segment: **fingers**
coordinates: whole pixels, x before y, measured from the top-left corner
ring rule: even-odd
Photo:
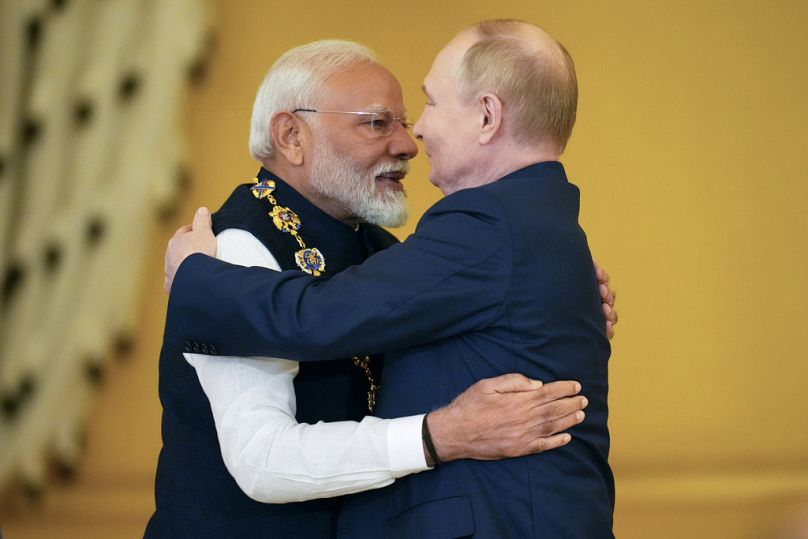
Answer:
[[[533,380],[519,373],[510,373],[492,378],[486,379],[480,381],[481,386],[485,392],[507,393],[512,392],[532,391],[542,387],[542,382],[537,380]]]
[[[571,435],[562,431],[565,431],[581,423],[585,418],[585,412],[580,409],[574,412],[554,420],[540,423],[537,427],[535,433],[537,437],[526,445],[527,454],[538,453],[562,447],[571,441]],[[570,401],[580,400],[577,398]]]
[[[569,443],[571,437],[565,431],[580,423],[585,417],[583,410],[588,404],[586,397],[577,394],[581,391],[581,384],[575,381],[560,381],[542,385],[537,389],[527,390],[541,383],[516,373],[479,381],[456,398],[451,404],[430,414],[429,423],[434,442],[442,458],[449,460],[468,458],[485,460],[517,456],[554,449]]]
[[[192,227],[194,231],[204,230],[203,229],[211,230],[212,228],[211,218],[209,210],[205,207],[200,207],[197,211],[194,216]]]
[[[608,284],[601,283],[598,288],[602,303],[603,312],[606,319],[606,334],[609,340],[613,339],[615,334],[614,327],[618,321],[618,315],[614,307],[616,295],[608,286]],[[603,272],[607,281],[609,277]]]
[[[541,424],[539,429],[536,432],[536,438],[548,438],[563,433],[581,423],[585,417],[585,412],[579,411],[551,422]]]
[[[578,412],[583,413],[583,409],[588,405],[588,401],[585,397],[579,396],[554,401],[538,406],[529,412],[536,420],[537,435],[545,436],[557,433],[583,421],[584,416],[577,417]],[[577,418],[577,421],[571,422],[572,420]]]
[[[600,296],[602,303],[612,306],[614,305],[615,295],[613,291],[605,284],[600,284],[598,288]]]
[[[180,234],[190,232],[192,229],[192,225],[183,225],[177,229],[174,235],[175,236],[176,236]]]
[[[609,277],[607,273],[597,262],[594,257],[592,259],[596,274],[597,279],[599,284],[608,284],[609,280]]]
[[[603,312],[606,319],[606,333],[609,340],[613,339],[615,334],[614,325],[616,325],[618,321],[618,314],[616,310],[611,306],[605,303],[602,306]]]
[[[614,305],[616,297],[615,293],[609,288],[609,274],[599,266],[593,256],[593,262],[595,267],[595,271],[598,283],[598,288],[604,314],[606,318],[606,332],[608,339],[612,339],[615,335],[614,326],[617,322],[617,313],[614,309]]]
[[[544,386],[536,391],[534,404],[539,405],[567,397],[571,397],[577,395],[581,389],[580,383],[573,381],[558,381],[542,385]]]
[[[165,258],[164,265],[164,288],[167,293],[169,292],[173,281],[173,275],[175,271],[172,267],[167,257]]]
[[[170,292],[172,281],[171,275],[172,273],[170,263],[168,256],[168,250],[170,247],[171,242],[169,242],[166,253],[164,257],[164,289],[167,293]]]
[[[618,322],[618,315],[616,310],[611,306],[605,303],[602,306],[602,307],[606,320],[614,325]]]
[[[565,445],[571,441],[571,436],[567,433],[562,433],[549,437],[537,438],[528,444],[526,454],[530,454],[539,453],[561,447]]]

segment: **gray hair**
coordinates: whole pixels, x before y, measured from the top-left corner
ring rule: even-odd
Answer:
[[[252,157],[261,162],[273,157],[274,152],[269,125],[276,112],[289,111],[302,107],[313,107],[322,96],[324,83],[327,78],[348,66],[359,63],[378,63],[376,55],[365,46],[345,40],[320,40],[294,48],[286,52],[276,61],[267,73],[257,93],[252,112],[249,148]]]

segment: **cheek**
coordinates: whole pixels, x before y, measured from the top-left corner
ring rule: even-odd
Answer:
[[[439,113],[433,110],[423,112],[421,119],[419,120],[421,124],[421,131],[425,139],[432,139],[430,144],[437,145],[438,142],[444,131],[443,126],[444,123]]]
[[[444,127],[443,129],[444,123],[440,117],[434,117],[430,119],[429,126],[429,131],[433,137],[438,137],[443,136]]]
[[[333,147],[337,155],[344,157],[352,164],[353,168],[364,170],[371,172],[378,164],[384,160],[385,148],[376,141],[370,141],[359,139],[352,139],[342,138]]]

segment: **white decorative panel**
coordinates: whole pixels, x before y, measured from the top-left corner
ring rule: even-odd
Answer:
[[[0,428],[0,490],[16,478],[33,494],[42,490],[50,458],[71,469],[80,455],[83,418],[91,402],[94,385],[115,350],[131,340],[145,251],[155,222],[176,197],[185,155],[178,118],[191,70],[204,52],[210,17],[207,0],[61,0],[0,3],[0,222]]]

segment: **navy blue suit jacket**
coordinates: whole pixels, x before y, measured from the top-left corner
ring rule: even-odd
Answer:
[[[610,351],[591,258],[584,233],[578,225],[579,191],[567,181],[560,162],[546,162],[527,167],[486,186],[459,191],[438,202],[425,214],[410,238],[328,279],[315,279],[300,273],[238,268],[202,255],[192,255],[178,268],[168,308],[179,311],[185,325],[176,336],[213,344],[222,355],[267,355],[307,360],[387,351],[377,415],[389,417],[429,411],[445,404],[476,380],[516,371],[546,382],[562,379],[579,379],[590,402],[585,423],[572,429],[573,442],[562,448],[534,456],[492,462],[458,461],[400,480],[388,488],[345,498],[338,533],[345,537],[612,537],[613,479],[607,460],[609,447],[607,420],[607,363]]]

